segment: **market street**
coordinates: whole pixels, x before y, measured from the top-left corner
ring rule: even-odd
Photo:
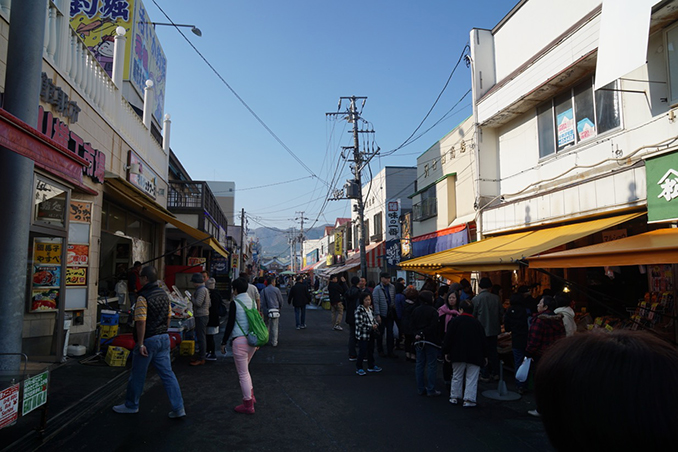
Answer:
[[[417,395],[414,374],[414,363],[405,362],[400,351],[400,359],[377,358],[377,364],[383,367],[383,373],[357,377],[354,362],[348,362],[346,348],[347,330],[339,332],[330,329],[330,311],[307,310],[307,330],[295,330],[293,309],[286,305],[281,317],[280,343],[277,348],[266,346],[256,353],[250,365],[257,401],[255,414],[250,416],[234,413],[233,407],[242,402],[233,360],[220,355],[218,361],[199,367],[188,366],[188,357],[178,357],[173,366],[182,388],[187,414],[183,420],[172,420],[167,417],[170,406],[166,395],[154,372],[150,372],[138,414],[122,415],[114,413],[109,406],[102,407],[84,423],[69,426],[39,450],[95,450],[99,452],[119,450],[323,450],[334,451],[357,450],[383,450],[542,451],[552,450],[539,419],[528,416],[526,411],[535,407],[532,393],[515,402],[501,402],[487,399],[480,394],[486,389],[496,389],[496,383],[480,384],[478,406],[470,409],[450,405],[446,390],[441,397],[430,398]],[[443,390],[442,373],[439,365],[438,389]],[[122,403],[124,396],[122,392],[115,403]]]

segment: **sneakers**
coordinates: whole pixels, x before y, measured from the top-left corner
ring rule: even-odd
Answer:
[[[436,397],[441,395],[442,394],[441,391],[435,390],[435,391],[431,393],[427,393],[427,396],[430,397]]]
[[[477,406],[476,402],[472,401],[464,401],[463,406],[464,407],[475,407]]]
[[[353,362],[357,361],[357,357],[355,356],[349,356],[348,360],[352,362]]]
[[[134,408],[128,408],[125,404],[121,404],[113,407],[113,411],[120,414],[133,414],[138,413],[138,408],[132,409]]]
[[[208,353],[205,358],[206,361],[217,361],[217,359],[216,355],[212,353]]]
[[[301,326],[296,326],[296,329],[299,330],[301,329]]]
[[[306,324],[303,324],[299,327],[302,329],[306,329]]]
[[[374,367],[366,369],[371,373],[377,373],[382,371],[382,367],[381,369],[380,367],[375,365]]]
[[[367,374],[364,369],[358,369],[357,371],[356,369],[356,374],[360,376],[364,376],[367,375]]]
[[[451,398],[450,397],[449,402],[454,405],[458,405],[459,402],[457,398]]]
[[[333,329],[339,331],[343,331],[343,328],[339,325],[335,325]]]
[[[169,412],[168,417],[172,419],[178,419],[186,416],[186,413],[184,408],[182,407],[180,410],[172,411]]]
[[[530,410],[529,409],[528,414],[535,417],[540,417],[540,412],[539,414],[538,410],[534,409],[535,410]]]

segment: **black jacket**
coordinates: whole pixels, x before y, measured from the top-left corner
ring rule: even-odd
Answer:
[[[345,292],[344,297],[345,303],[346,317],[345,322],[350,325],[355,325],[355,313],[360,295],[361,294],[361,290],[357,285],[353,285]]]
[[[291,304],[295,307],[301,307],[305,306],[311,302],[310,296],[308,290],[308,286],[303,283],[298,282],[289,290],[288,297],[288,304]]]
[[[438,311],[431,305],[425,305],[425,304],[417,307],[412,311],[411,322],[412,331],[415,336],[423,334],[424,340],[437,344],[440,344],[439,330],[439,318]]]
[[[220,294],[218,290],[214,289],[208,289],[210,294],[210,298],[211,304],[209,310],[209,318],[207,326],[213,327],[215,326],[219,326],[219,308],[222,303],[222,299]]]
[[[145,339],[149,338],[153,336],[167,333],[170,304],[170,300],[168,294],[159,286],[157,282],[147,283],[139,292],[137,296],[145,298],[147,305],[145,331],[144,335]],[[132,334],[136,342],[137,339],[137,331],[135,327]]]
[[[513,305],[506,310],[504,321],[504,327],[506,332],[511,332],[512,342],[512,348],[516,349],[525,350],[528,338],[528,316],[526,307]]]
[[[471,315],[466,314],[461,314],[450,321],[443,343],[443,352],[449,356],[451,362],[461,362],[473,364],[482,367],[484,364],[484,360],[488,355],[488,349],[484,329],[478,320]]]
[[[346,287],[344,283],[336,282],[330,282],[328,286],[328,290],[329,300],[332,305],[336,304],[342,301],[343,294],[346,292]]]

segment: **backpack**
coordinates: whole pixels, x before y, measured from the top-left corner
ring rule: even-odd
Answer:
[[[248,309],[243,303],[238,300],[234,300],[242,307],[247,317],[249,325],[249,330],[246,334],[248,343],[251,346],[260,347],[264,345],[268,342],[269,338],[268,328],[265,324],[263,319],[256,308],[255,302],[253,300],[253,307]],[[241,325],[236,321],[241,330],[245,332]]]

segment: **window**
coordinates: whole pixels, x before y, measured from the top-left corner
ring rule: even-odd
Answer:
[[[381,212],[373,216],[373,224],[374,234],[371,238],[371,240],[378,241],[382,240],[382,232],[383,220],[382,222],[383,217]]]
[[[413,205],[413,217],[414,221],[422,221],[437,215],[437,208],[436,185],[434,184],[421,193],[421,201],[418,203]]]
[[[620,104],[618,96],[614,90],[617,82],[612,82],[594,93],[593,88],[593,78],[589,78],[572,88],[560,94],[551,100],[537,107],[537,119],[539,150],[540,158],[562,151],[579,143],[620,126]]]

